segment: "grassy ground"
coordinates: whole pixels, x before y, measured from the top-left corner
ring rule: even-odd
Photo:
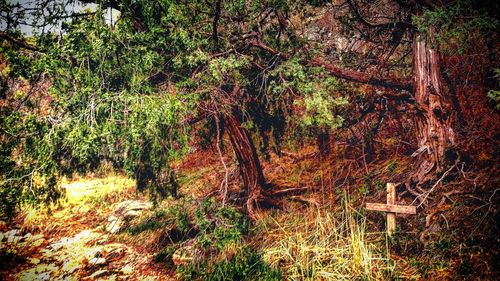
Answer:
[[[232,179],[229,204],[223,207],[217,197],[207,197],[219,188],[219,181],[223,173],[218,158],[209,152],[198,152],[175,164],[181,186],[179,199],[169,198],[132,220],[123,233],[110,235],[103,229],[117,204],[128,199],[148,201],[148,196],[135,191],[134,182],[121,175],[111,173],[103,176],[76,177],[62,182],[67,191],[67,197],[59,205],[40,209],[26,208],[19,214],[11,228],[18,228],[23,233],[43,236],[44,240],[37,246],[16,247],[4,242],[2,246],[4,258],[8,258],[10,266],[1,268],[3,279],[9,280],[42,264],[55,266],[57,271],[65,265],[40,254],[49,246],[65,237],[73,239],[84,231],[91,230],[105,238],[105,242],[88,241],[70,250],[82,253],[116,244],[126,249],[126,253],[107,266],[116,271],[131,267],[128,278],[162,280],[257,280],[397,280],[454,280],[458,279],[493,280],[498,276],[498,263],[495,257],[498,249],[491,240],[496,230],[492,224],[495,194],[485,192],[483,196],[471,195],[464,200],[450,196],[450,203],[441,206],[438,215],[431,217],[430,227],[426,219],[435,209],[422,210],[415,216],[398,216],[398,235],[389,239],[384,233],[384,217],[381,213],[367,212],[363,207],[365,202],[383,202],[385,198],[385,182],[399,182],[408,171],[408,159],[395,157],[366,165],[347,159],[341,160],[309,158],[298,161],[291,158],[272,156],[269,162],[264,163],[264,172],[276,186],[308,186],[311,190],[304,194],[286,197],[279,201],[279,208],[260,210],[262,219],[254,225],[246,219],[240,206],[237,177]],[[85,267],[79,271],[77,278],[88,276],[95,271]],[[443,192],[453,188],[457,181],[452,179],[442,186]],[[412,204],[412,197],[399,196],[398,204]],[[483,171],[484,182],[491,182],[490,172]],[[235,163],[228,160],[230,169],[235,169]],[[298,153],[307,154],[309,147]],[[485,185],[477,179],[476,186]],[[468,225],[475,222],[480,226]]]

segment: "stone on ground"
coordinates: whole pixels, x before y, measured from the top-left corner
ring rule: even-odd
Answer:
[[[105,228],[109,232],[113,234],[119,233],[119,232],[124,230],[128,223],[131,218],[139,216],[143,210],[146,210],[152,208],[152,204],[148,202],[136,200],[128,200],[118,204],[115,208],[114,213],[108,218],[108,222]]]

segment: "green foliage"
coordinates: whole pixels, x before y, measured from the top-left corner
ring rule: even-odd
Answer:
[[[280,60],[258,50],[243,48],[241,36],[261,26],[260,17],[265,9],[276,9],[285,14],[301,7],[300,3],[285,1],[222,1],[223,16],[219,22],[218,43],[214,43],[212,7],[211,3],[200,1],[125,1],[119,2],[120,18],[111,26],[102,15],[109,3],[95,5],[95,13],[73,18],[67,15],[66,1],[34,1],[34,7],[16,15],[21,20],[29,18],[42,27],[47,24],[62,26],[58,32],[35,30],[30,38],[23,37],[14,22],[7,30],[7,34],[35,46],[38,51],[28,51],[8,42],[2,42],[2,53],[8,65],[6,72],[11,78],[31,84],[44,83],[49,87],[45,100],[24,93],[14,94],[16,103],[10,103],[2,113],[2,153],[10,162],[1,167],[7,172],[2,177],[2,200],[10,207],[3,212],[11,214],[18,203],[30,201],[55,201],[61,194],[56,185],[61,175],[95,170],[103,160],[109,162],[116,168],[136,179],[139,190],[150,190],[154,200],[170,195],[176,198],[178,183],[167,162],[185,155],[191,134],[190,120],[236,111],[250,131],[260,138],[260,150],[265,154],[269,145],[279,146],[286,124],[310,131],[333,129],[342,125],[342,112],[347,103],[337,81],[320,69],[300,66],[306,58],[298,56],[288,60]],[[287,36],[280,36],[283,30],[267,25],[261,36],[273,47],[290,51],[304,44],[303,40],[289,32]],[[35,175],[29,171],[36,171],[46,184],[37,191],[31,192],[29,184]],[[236,84],[243,88],[236,96],[228,95]],[[5,9],[13,11],[20,8],[5,2]],[[49,14],[39,12],[48,5],[52,7]],[[292,111],[295,102],[302,110],[298,112]],[[231,19],[237,19],[247,23],[243,25]],[[21,110],[14,110],[17,104],[22,104]],[[315,1],[315,5],[320,5],[323,1]]]
[[[143,218],[138,222],[129,226],[126,231],[132,235],[136,235],[144,231],[153,230],[164,228],[174,229],[182,236],[181,240],[187,238],[190,231],[193,231],[194,226],[192,224],[188,207],[192,203],[190,200],[182,199],[166,209],[157,209],[154,214]]]
[[[152,230],[159,229],[162,227],[162,223],[159,222],[155,220],[147,220],[141,222],[137,225],[134,225],[128,228],[127,229],[127,230],[130,234],[135,235],[148,230]]]
[[[492,99],[496,104],[496,108],[499,109],[500,109],[500,91],[496,90],[489,90],[487,96]]]
[[[491,12],[484,6],[471,0],[460,0],[449,6],[437,7],[431,10],[425,10],[422,16],[413,16],[413,23],[420,32],[435,39],[437,44],[441,47],[442,51],[450,51],[450,48],[458,47],[459,52],[464,52],[477,39],[479,34],[493,32],[498,28],[500,22],[494,17],[489,14]]]
[[[129,227],[126,232],[134,235],[147,230],[163,229],[167,230],[170,242],[166,245],[155,255],[154,260],[161,263],[170,268],[174,268],[172,257],[175,252],[187,245],[191,245],[197,252],[193,262],[179,266],[176,270],[178,277],[185,280],[281,280],[280,272],[271,268],[262,260],[260,255],[245,244],[244,239],[249,232],[249,222],[245,216],[232,207],[223,207],[211,200],[204,200],[200,202],[189,200],[181,200],[175,202],[170,208],[157,210],[154,214]]]
[[[205,261],[201,263],[194,263],[178,267],[177,274],[184,280],[208,280],[212,281],[221,280],[283,280],[282,276],[279,270],[273,269],[266,263],[262,259],[258,253],[248,248],[245,247],[237,251],[230,259],[212,263]]]
[[[46,98],[31,98],[22,93],[11,104],[22,104],[21,110],[3,106],[1,116],[2,166],[1,187],[2,215],[11,217],[14,213],[15,206],[22,202],[39,203],[56,201],[62,194],[57,187],[58,179],[61,175],[95,170],[103,160],[111,162],[115,168],[123,170],[136,179],[139,190],[148,188],[157,196],[176,195],[177,183],[174,175],[168,166],[168,160],[181,156],[186,152],[189,130],[181,120],[191,110],[195,100],[194,96],[159,89],[151,84],[149,77],[163,67],[164,62],[170,56],[160,54],[157,48],[165,48],[169,41],[160,40],[156,29],[146,34],[137,34],[125,18],[111,29],[100,15],[102,11],[98,9],[96,15],[67,22],[63,25],[63,35],[58,38],[49,33],[37,36],[39,47],[43,52],[29,53],[17,50],[15,46],[7,47],[5,54],[9,67],[9,75],[22,81],[22,77],[34,83],[46,83],[50,85]],[[38,177],[40,186],[32,185]],[[177,12],[172,11],[170,16],[180,16]]]
[[[236,242],[241,240],[246,233],[247,235],[249,228],[249,221],[243,215],[232,208],[217,208],[213,201],[209,200],[204,200],[198,207],[195,212],[195,222],[200,232],[198,238],[200,245],[206,248],[214,248],[220,251],[228,244]]]
[[[398,166],[398,164],[396,160],[391,160],[387,166],[387,170],[389,174],[393,174],[396,170]]]
[[[306,67],[301,62],[301,58],[294,57],[282,63],[268,74],[270,96],[276,100],[276,106],[284,108],[283,112],[288,112],[291,105],[290,102],[291,96],[299,94],[300,98],[293,99],[293,106],[299,109],[288,115],[288,127],[295,128],[303,135],[310,131],[313,135],[321,131],[335,129],[341,126],[344,120],[342,114],[349,103],[346,95],[342,86],[336,78],[326,73],[324,69],[315,67]]]
[[[492,89],[493,90],[488,91],[488,97],[492,99],[496,104],[496,109],[500,109],[500,91]],[[498,80],[498,85],[496,86],[500,85],[500,69],[496,68],[494,69],[495,75],[494,77]]]

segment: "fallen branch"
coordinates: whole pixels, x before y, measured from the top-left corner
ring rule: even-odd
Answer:
[[[416,197],[412,203],[412,205],[418,200],[422,201],[421,202],[417,207],[419,207],[426,201],[428,197],[435,189],[448,174],[452,170],[457,166],[458,162],[458,161],[453,165],[446,171],[443,174],[436,182],[431,188],[431,189],[422,194],[420,194],[417,198]],[[423,199],[421,198],[423,195]]]
[[[300,192],[304,192],[310,190],[310,188],[308,187],[298,187],[294,188],[289,188],[273,191],[266,194],[269,196],[281,196],[292,193]]]

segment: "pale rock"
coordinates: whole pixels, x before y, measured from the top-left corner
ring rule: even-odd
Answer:
[[[120,218],[113,215],[111,215],[108,219],[108,223],[105,228],[106,230],[107,231],[113,234],[115,234],[119,232],[124,228],[125,222],[124,220]]]
[[[128,264],[124,266],[121,270],[122,273],[126,275],[128,275],[132,274],[134,269],[133,268],[130,264]]]
[[[7,243],[12,244],[17,243],[19,241],[20,237],[18,236],[19,230],[15,229],[17,230],[11,230],[5,233],[5,235],[7,238]]]
[[[148,202],[141,201],[135,200],[128,200],[117,204],[117,205],[113,214],[108,218],[108,222],[105,228],[110,233],[114,234],[118,233],[124,229],[131,218],[139,216],[143,210],[146,210],[152,208],[152,204]]]
[[[88,261],[88,265],[93,266],[97,266],[106,264],[107,262],[105,258],[93,258]]]
[[[47,280],[45,281],[51,280],[51,274],[49,272],[45,272],[38,275],[38,277],[39,279],[37,280],[43,280],[43,281]]]
[[[88,279],[92,280],[109,275],[113,272],[111,272],[107,270],[98,270],[91,275],[83,279],[88,280]]]

